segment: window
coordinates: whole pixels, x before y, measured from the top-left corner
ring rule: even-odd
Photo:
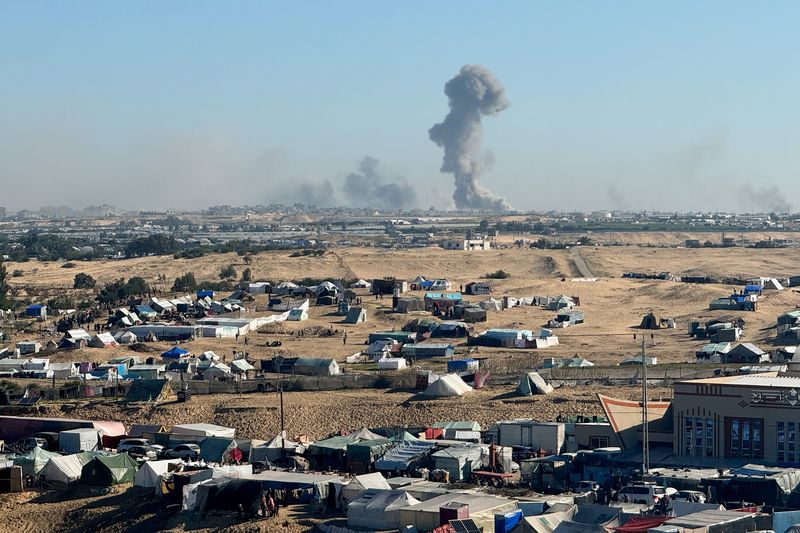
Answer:
[[[785,422],[776,422],[776,442],[777,460],[782,462],[787,460],[785,452],[786,448],[785,437],[786,437],[785,428]]]
[[[604,447],[608,447],[610,445],[610,441],[608,436],[591,436],[590,439],[590,446],[589,444],[590,449],[600,448]]]
[[[714,425],[713,418],[706,418],[706,441],[705,445],[706,457],[713,457],[714,453]]]
[[[735,458],[763,458],[763,419],[739,418],[734,418],[726,417],[725,420],[726,427],[725,456]]]
[[[683,438],[684,450],[684,455],[703,457],[714,457],[714,423],[712,418],[690,417],[686,417],[684,421],[684,434]]]

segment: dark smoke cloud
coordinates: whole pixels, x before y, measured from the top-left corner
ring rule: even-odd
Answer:
[[[452,196],[458,209],[498,210],[507,210],[509,206],[505,200],[495,195],[480,185],[478,180],[487,163],[486,156],[480,153],[482,137],[482,115],[493,116],[511,105],[506,98],[504,88],[491,72],[483,67],[475,65],[464,65],[457,75],[446,83],[444,91],[448,98],[450,110],[443,122],[435,124],[429,131],[429,136],[432,141],[445,150],[441,172],[454,174],[456,189]]]
[[[792,211],[792,206],[787,200],[783,192],[777,186],[773,185],[756,189],[747,183],[740,188],[740,201],[745,210],[762,212],[783,213],[788,213]]]
[[[392,179],[388,180],[379,172],[379,160],[373,157],[366,156],[359,163],[357,171],[346,175],[343,187],[343,191],[347,205],[373,207],[387,209],[404,209],[416,204],[416,190],[401,176],[397,176]]]

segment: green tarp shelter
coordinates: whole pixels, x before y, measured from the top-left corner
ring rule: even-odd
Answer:
[[[108,486],[134,481],[135,475],[139,464],[126,453],[112,455],[96,456],[83,467],[81,474],[81,482],[89,485]]]
[[[36,476],[45,466],[50,459],[54,457],[58,457],[60,454],[47,451],[39,447],[35,447],[29,452],[14,459],[13,461],[14,465],[22,467],[23,475],[28,476]]]

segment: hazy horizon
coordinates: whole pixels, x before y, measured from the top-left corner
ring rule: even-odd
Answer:
[[[504,201],[520,211],[591,211],[595,210],[743,212],[800,211],[800,193],[792,185],[800,167],[797,95],[800,91],[794,24],[800,5],[786,1],[760,5],[743,2],[649,3],[507,2],[486,13],[487,4],[474,2],[375,4],[353,1],[284,3],[243,1],[224,3],[187,1],[129,4],[5,2],[1,9],[3,82],[0,86],[0,206],[12,211],[46,206],[110,204],[126,210],[195,210],[216,204],[249,205],[296,202],[388,208],[454,208],[454,176],[439,171],[450,148],[460,162],[465,154],[429,132],[452,116],[444,86],[466,65],[478,65],[500,84],[504,102],[480,118],[468,170],[455,170],[478,179],[460,190]]]

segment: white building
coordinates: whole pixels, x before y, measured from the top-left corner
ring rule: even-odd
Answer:
[[[447,240],[442,243],[442,247],[446,250],[463,250],[467,251],[482,250],[490,250],[490,241],[483,239],[462,239],[460,240]]]

